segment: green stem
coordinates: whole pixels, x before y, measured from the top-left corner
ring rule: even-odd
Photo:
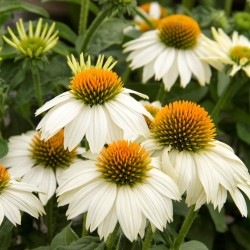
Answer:
[[[124,73],[122,76],[122,80],[125,85],[130,75],[131,71],[130,67],[128,66],[127,65]]]
[[[243,77],[242,74],[239,74],[239,77],[236,79],[240,79],[237,82],[235,78],[232,78],[232,79],[228,86],[220,97],[215,106],[211,114],[211,118],[215,121],[217,120],[217,117],[220,112],[226,105],[233,96],[237,93],[240,88],[244,85],[245,81],[240,78]]]
[[[142,246],[142,250],[146,250],[150,249],[153,235],[153,233],[150,223],[147,228],[146,234],[143,241]]]
[[[156,101],[157,100],[161,102],[162,105],[165,99],[165,94],[166,92],[164,88],[164,84],[162,82],[159,87],[158,92],[156,97]]]
[[[38,105],[41,106],[43,105],[42,95],[41,86],[40,77],[38,69],[36,65],[32,66],[31,70],[34,83],[36,97],[38,102]]]
[[[172,245],[171,250],[179,250],[179,249],[185,238],[195,218],[198,213],[198,211],[194,211],[195,207],[195,205],[193,205],[189,210],[187,216],[186,216],[181,228],[177,237],[175,241],[174,242],[173,247]]]
[[[88,235],[88,230],[86,228],[86,223],[87,213],[85,213],[83,214],[83,218],[82,233],[82,237],[84,237]]]
[[[194,5],[195,1],[193,0],[182,0],[182,5],[188,9],[192,9]]]
[[[108,14],[110,11],[110,9],[108,8],[104,8],[96,17],[92,23],[89,27],[84,38],[81,51],[85,52],[87,48],[89,42],[92,36],[96,30],[99,25],[103,22],[105,18]]]
[[[230,16],[232,9],[233,0],[225,0],[224,7],[225,14],[228,16]]]
[[[106,242],[106,249],[108,250],[112,250],[114,248],[117,234],[119,229],[119,225],[118,222],[113,232],[111,233],[113,234],[110,234]]]
[[[79,35],[84,33],[86,29],[87,25],[88,16],[89,6],[89,2],[90,4],[89,0],[81,0],[81,6],[79,22],[79,29],[78,31]]]
[[[47,235],[49,244],[53,238],[54,234],[55,225],[56,217],[55,219],[56,213],[54,210],[55,206],[54,207],[55,201],[55,196],[52,196],[50,200],[48,202],[46,206],[46,223],[48,232]]]
[[[136,14],[142,18],[148,25],[150,28],[154,29],[154,26],[150,21],[143,13],[138,7],[134,7],[133,10]]]

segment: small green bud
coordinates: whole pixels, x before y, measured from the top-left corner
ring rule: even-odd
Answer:
[[[250,28],[250,14],[246,12],[238,12],[234,14],[233,18],[235,26],[236,29],[240,31],[248,31]]]

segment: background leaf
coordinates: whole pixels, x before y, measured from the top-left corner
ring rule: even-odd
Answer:
[[[72,224],[69,224],[59,233],[54,237],[52,241],[50,246],[50,250],[59,249],[58,247],[64,246],[68,246],[69,245],[74,241],[78,240],[79,238],[76,233],[72,230],[70,226]]]
[[[190,242],[186,242],[180,246],[180,250],[209,250],[204,244],[198,241],[188,241]]]
[[[8,144],[6,140],[4,139],[0,139],[0,158],[4,157],[8,152]]]
[[[11,240],[13,225],[8,219],[4,219],[0,227],[0,249],[3,250],[7,250],[9,247]]]

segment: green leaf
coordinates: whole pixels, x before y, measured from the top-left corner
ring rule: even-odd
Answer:
[[[167,250],[170,248],[167,248],[167,246],[163,244],[159,244],[161,245],[157,245],[150,248],[150,250]]]
[[[243,123],[238,123],[236,124],[237,134],[240,139],[248,144],[250,144],[250,129],[249,125],[247,125]]]
[[[5,13],[13,12],[14,11],[18,11],[22,10],[40,15],[45,17],[49,17],[49,15],[47,11],[43,8],[36,5],[25,2],[19,1],[2,1],[0,5],[0,11],[1,15]]]
[[[81,5],[82,0],[42,0],[42,2],[65,2],[77,4]],[[90,2],[89,7],[90,11],[91,11],[95,14],[97,15],[100,10],[99,9],[97,5],[92,2]]]
[[[105,249],[105,245],[104,242],[100,242],[100,241],[99,237],[86,236],[86,237],[78,239],[77,241],[72,242],[69,246],[61,247],[56,248],[56,250],[83,250],[81,249],[88,250],[94,250],[92,249],[99,250],[103,250]]]
[[[8,152],[8,144],[6,140],[4,139],[0,139],[0,158],[4,157]]]
[[[71,224],[67,225],[62,231],[55,236],[52,241],[50,246],[50,250],[57,249],[59,249],[59,247],[68,246],[73,242],[79,239],[79,238],[76,233],[72,230],[70,226]],[[62,249],[64,249],[63,247]]]
[[[208,248],[202,243],[198,241],[193,241],[195,240],[187,242],[186,242],[180,246],[180,250],[208,250]]]
[[[218,96],[221,96],[222,94],[228,86],[230,84],[230,80],[231,78],[227,75],[221,72],[218,72],[218,77],[217,92]]]
[[[42,246],[40,247],[34,248],[31,250],[50,250],[50,247],[48,246]]]
[[[110,18],[112,19],[108,19],[101,24],[95,32],[92,37],[88,45],[87,49],[88,53],[95,55],[97,55],[112,45],[116,44],[120,44],[122,43],[124,34],[123,33],[123,29],[129,24],[124,21],[124,20],[116,18]],[[79,43],[77,43],[78,48],[79,47]]]
[[[231,230],[235,238],[238,243],[239,244],[246,249],[250,249],[250,239],[249,234],[250,236],[250,231],[242,225],[237,225],[237,224],[232,226]]]
[[[225,211],[223,208],[219,213],[216,209],[215,211],[213,207],[211,204],[208,204],[207,207],[211,216],[212,219],[215,225],[216,229],[216,231],[222,233],[227,231],[228,229],[225,218]]]
[[[13,225],[9,220],[6,219],[5,218],[0,227],[0,249],[3,250],[7,250],[9,246],[11,241]]]
[[[75,42],[77,38],[77,36],[75,32],[67,25],[61,22],[55,22],[56,24],[56,30],[60,31],[59,32],[59,36],[64,39],[72,43],[73,44],[75,44]]]

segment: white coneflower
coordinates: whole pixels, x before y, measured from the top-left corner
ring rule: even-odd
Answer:
[[[215,41],[208,40],[207,50],[211,53],[202,59],[211,64],[215,62],[220,62],[226,65],[231,66],[230,76],[234,76],[239,70],[243,70],[250,78],[250,42],[247,37],[238,34],[238,32],[234,31],[231,38],[221,29],[216,30],[213,26],[212,33]]]
[[[157,2],[149,2],[151,3],[146,3],[142,5],[138,6],[139,11],[143,11],[142,12],[144,15],[153,25],[156,28],[159,23],[160,19],[161,19],[167,16],[167,12],[166,9]],[[134,18],[134,21],[136,25],[136,28],[144,32],[148,31],[152,29],[140,16],[136,15]]]
[[[63,171],[76,161],[81,161],[77,158],[77,154],[84,152],[84,148],[75,147],[71,152],[67,149],[64,149],[64,132],[61,130],[55,135],[45,142],[45,141],[41,139],[41,134],[36,131],[30,131],[19,136],[14,136],[9,139],[9,149],[8,153],[4,158],[0,160],[8,169],[11,175],[18,178],[22,178],[22,180],[38,187],[41,192],[38,195],[44,206],[55,192],[57,185],[61,180],[61,175]]]
[[[114,65],[111,56],[104,65],[103,57],[99,57],[96,66],[91,65],[90,58],[85,64],[82,54],[78,63],[73,56],[68,62],[74,74],[69,87],[71,90],[63,93],[48,102],[36,111],[36,116],[47,110],[50,110],[44,117],[36,128],[41,131],[42,137],[46,140],[55,134],[59,129],[64,128],[65,136],[64,145],[70,150],[76,147],[85,136],[87,140],[90,148],[93,153],[98,153],[103,147],[105,143],[110,143],[115,140],[124,139],[124,131],[131,135],[138,135],[147,136],[149,132],[147,125],[143,116],[144,115],[152,119],[152,117],[141,104],[129,95],[131,93],[139,95],[140,97],[147,98],[147,96],[129,89],[124,88],[121,80],[116,73],[111,70]]]
[[[36,218],[45,213],[44,209],[41,203],[38,199],[33,193],[40,191],[35,187],[30,185],[23,182],[18,181],[11,177],[8,171],[4,166],[0,164],[0,226],[5,216],[10,222],[16,226],[16,224],[21,224],[21,215],[20,211],[23,211],[27,213]]]
[[[114,229],[118,222],[125,236],[131,241],[136,240],[139,235],[143,238],[147,219],[157,228],[162,231],[168,221],[172,221],[173,211],[172,200],[179,200],[180,197],[178,188],[174,181],[160,170],[158,160],[154,158],[150,158],[148,153],[145,149],[135,142],[123,140],[111,143],[101,152],[96,160],[87,160],[83,162],[74,164],[70,170],[64,173],[68,178],[65,182],[60,185],[57,190],[59,206],[70,204],[66,214],[69,220],[82,213],[87,212],[86,226],[91,232],[97,229],[99,236],[105,240]]]
[[[147,140],[143,144],[148,151],[162,157],[162,170],[172,176],[176,181],[182,194],[186,191],[186,201],[189,206],[194,205],[197,210],[203,203],[211,203],[220,210],[223,206],[227,198],[227,192],[229,192],[240,211],[243,216],[247,216],[247,207],[241,191],[245,193],[250,199],[250,177],[247,169],[243,162],[236,156],[231,148],[226,144],[214,139],[215,135],[215,127],[208,113],[201,107],[194,103],[186,101],[178,101],[165,106],[156,116],[151,128],[153,138]]]
[[[18,32],[18,36],[15,35],[11,28],[8,27],[8,31],[12,39],[10,39],[3,35],[3,38],[8,44],[18,50],[23,56],[30,58],[38,58],[40,57],[50,50],[56,45],[59,38],[58,35],[58,31],[54,31],[55,27],[55,22],[49,27],[47,22],[43,27],[43,21],[41,17],[38,22],[35,30],[34,30],[32,21],[29,21],[28,33],[26,33],[22,19],[21,19],[16,23],[16,27]]]
[[[162,19],[161,20],[156,30],[146,32],[140,37],[125,44],[125,48],[124,52],[131,52],[128,56],[127,60],[132,62],[130,65],[132,69],[143,67],[143,82],[145,82],[155,75],[155,80],[163,80],[166,90],[170,90],[173,85],[176,81],[180,74],[180,84],[184,89],[191,80],[193,74],[202,86],[210,82],[211,74],[211,70],[208,64],[199,58],[208,54],[207,49],[203,45],[205,35],[202,34],[198,24],[195,20],[190,17],[179,14],[175,14]],[[213,66],[220,68],[222,67],[220,63],[214,61]]]

